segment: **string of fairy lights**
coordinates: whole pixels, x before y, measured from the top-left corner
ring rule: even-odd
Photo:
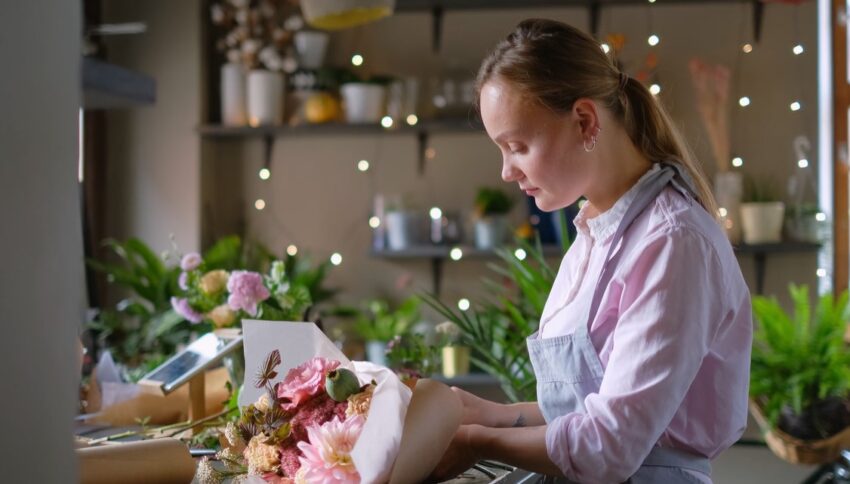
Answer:
[[[749,88],[742,86],[742,71],[747,58],[757,51],[752,41],[745,40],[749,37],[746,22],[747,16],[745,11],[741,16],[742,36],[739,40],[739,49],[736,58],[734,97],[738,108],[744,110],[761,101],[759,94],[747,92]],[[367,225],[373,231],[379,229],[386,221],[368,209],[362,217],[357,217],[338,240],[350,240],[355,232]],[[662,38],[653,25],[653,6],[657,5],[657,0],[647,0],[647,30],[646,43],[651,51],[660,45]],[[398,123],[405,123],[409,126],[415,126],[420,122],[416,112],[406,112],[401,115],[401,120],[385,115],[379,122],[384,129],[391,129]],[[804,83],[800,82],[800,94],[785,101],[790,112],[795,113],[806,113],[806,97],[803,87]],[[355,158],[354,168],[358,173],[370,175],[371,193],[375,193],[374,180],[372,176],[374,163],[367,158]],[[805,44],[801,41],[795,41],[789,50],[789,57],[798,58],[808,53]],[[356,70],[366,65],[366,58],[361,52],[354,52],[350,58],[350,63]],[[454,246],[447,251],[450,261],[461,261],[464,256],[464,247]],[[432,206],[428,212],[432,223],[440,223],[445,215],[439,206]],[[662,91],[662,86],[655,75],[649,82],[648,90],[657,97]],[[258,171],[257,176],[261,182],[268,182],[272,176],[271,166],[264,166]],[[336,266],[340,265],[343,260],[342,251],[338,250],[330,254],[329,261]],[[741,154],[732,154],[731,165],[735,168],[743,167],[745,160]],[[266,210],[269,205],[263,198],[257,198],[254,202],[254,208],[258,211]],[[811,163],[806,157],[800,157],[797,161],[797,167],[802,170],[809,169]],[[468,298],[460,298],[457,303],[458,308],[463,311],[469,310],[471,304]],[[284,234],[292,240],[296,240],[295,234],[288,230],[283,222],[278,218],[277,222]],[[426,147],[425,154],[426,159],[431,160],[437,156],[436,149],[432,147]],[[286,247],[286,254],[295,256],[299,250],[295,242]],[[524,260],[527,256],[526,252],[520,248],[513,254],[520,260]],[[817,277],[828,277],[828,270],[820,266],[817,270]],[[604,41],[599,44],[606,54],[610,53],[613,47]],[[800,12],[795,10],[795,36],[799,38],[798,18]],[[820,211],[816,216],[817,221],[822,222],[826,220],[826,215]],[[380,150],[379,145],[375,154],[377,160]],[[801,76],[804,70],[797,69]],[[363,224],[363,218],[368,222]]]

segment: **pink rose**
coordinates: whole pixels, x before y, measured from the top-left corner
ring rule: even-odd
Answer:
[[[295,409],[302,403],[318,393],[324,390],[325,377],[328,372],[334,370],[340,365],[338,361],[315,357],[297,367],[290,370],[283,381],[277,385],[277,397],[283,401],[282,408],[287,411]]]

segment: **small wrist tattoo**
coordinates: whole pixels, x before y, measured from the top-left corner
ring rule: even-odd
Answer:
[[[512,426],[513,427],[525,427],[525,423],[526,424],[524,415],[521,412],[520,414]]]

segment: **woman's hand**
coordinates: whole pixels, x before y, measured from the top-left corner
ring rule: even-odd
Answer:
[[[468,392],[456,387],[450,387],[460,399],[463,405],[463,410],[462,425],[476,424],[491,427],[499,427],[499,417],[503,411],[504,405],[489,401],[476,396]]]
[[[480,450],[477,445],[477,440],[481,435],[485,428],[478,425],[462,425],[458,430],[440,462],[429,477],[428,482],[440,482],[454,478],[471,467],[481,459]]]

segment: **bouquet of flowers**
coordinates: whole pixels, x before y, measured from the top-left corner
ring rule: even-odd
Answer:
[[[308,287],[290,282],[286,276],[284,261],[274,261],[268,274],[264,275],[256,272],[236,270],[230,272],[219,269],[206,271],[200,254],[191,253],[182,257],[179,281],[180,292],[171,298],[171,305],[176,312],[191,323],[196,324],[209,321],[215,328],[237,327],[245,316],[258,317],[268,320],[281,320],[296,321],[301,319],[312,303]]]
[[[262,66],[270,70],[291,73],[296,70],[297,64],[291,48],[294,33],[304,27],[304,22],[300,14],[297,2],[289,0],[219,0],[211,4],[211,19],[216,28],[222,36],[216,44],[219,51],[224,52],[229,62],[238,62],[250,69]]]
[[[351,483],[360,482],[360,476],[350,455],[367,419],[372,398],[377,381],[361,384],[352,370],[340,367],[341,362],[320,357],[315,357],[288,372],[284,380],[274,385],[269,382],[277,375],[277,368],[282,361],[278,350],[269,354],[256,382],[257,388],[265,388],[266,392],[256,402],[243,409],[238,423],[229,423],[225,433],[230,447],[218,455],[224,465],[224,470],[217,470],[207,462],[202,464],[202,482],[219,482],[221,478],[248,475],[260,476],[269,482],[327,482]]]
[[[390,369],[367,362],[350,362],[314,324],[301,322],[274,322],[247,320],[243,322],[245,358],[250,367],[259,368],[254,385],[246,385],[240,395],[241,415],[238,421],[227,426],[223,433],[229,446],[217,454],[216,461],[206,460],[199,465],[198,477],[201,483],[220,482],[228,478],[253,482],[298,483],[390,483],[420,482],[431,472],[445,451],[460,423],[463,408],[454,392],[440,382],[419,379],[412,392]]]

